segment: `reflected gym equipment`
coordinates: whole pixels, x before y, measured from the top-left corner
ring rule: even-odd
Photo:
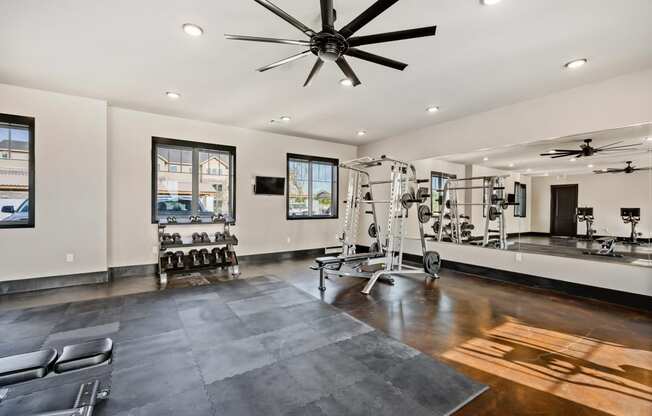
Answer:
[[[585,234],[584,239],[588,241],[592,241],[595,231],[592,226],[595,219],[593,212],[593,207],[578,207],[576,214],[577,221],[581,223],[584,222],[586,225],[586,230]]]
[[[625,224],[630,224],[631,228],[630,237],[626,242],[627,244],[636,245],[640,244],[638,241],[638,237],[642,235],[642,233],[636,231],[636,226],[640,221],[641,217],[640,208],[620,208],[620,214],[622,219]]]

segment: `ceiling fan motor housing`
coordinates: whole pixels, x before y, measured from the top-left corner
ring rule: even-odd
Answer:
[[[321,59],[325,61],[333,62],[340,58],[348,48],[348,44],[345,38],[339,34],[335,34],[324,32],[322,32],[315,35],[311,40],[311,51]]]

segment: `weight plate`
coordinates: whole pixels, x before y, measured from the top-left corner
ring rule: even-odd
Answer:
[[[413,195],[410,193],[404,193],[401,197],[401,202],[402,206],[406,209],[410,209],[413,203]]]
[[[497,208],[493,206],[489,208],[489,219],[490,221],[494,221],[497,220],[500,214]]]
[[[371,223],[368,229],[368,235],[372,238],[376,238],[378,234],[378,230],[377,227],[375,223]]]
[[[371,193],[370,192],[366,192],[363,197],[364,200],[369,201],[372,199]]]
[[[427,205],[420,205],[418,209],[418,219],[420,223],[424,224],[430,221],[432,214],[429,206]]]
[[[441,260],[440,256],[437,252],[433,251],[427,251],[424,256],[424,270],[432,276],[436,276],[441,268]]]
[[[419,187],[416,194],[416,199],[420,200],[421,204],[425,203],[430,195],[429,196],[429,191],[427,188],[423,187]]]
[[[377,241],[376,241],[372,243],[370,247],[370,252],[375,253],[381,252],[380,251],[379,246]]]

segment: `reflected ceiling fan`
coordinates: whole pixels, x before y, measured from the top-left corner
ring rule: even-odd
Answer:
[[[579,149],[570,150],[566,149],[555,149],[547,153],[540,154],[540,156],[547,156],[553,158],[558,158],[571,156],[576,158],[585,157],[589,157],[601,152],[608,152],[632,150],[636,149],[637,144],[619,145],[623,140],[600,147],[595,147],[591,146],[592,139],[585,139],[583,144],[581,144]]]
[[[633,161],[626,161],[626,167],[622,169],[609,168],[607,169],[596,170],[593,172],[597,174],[612,173],[621,173],[630,174],[636,171],[641,171],[652,170],[652,167],[648,167],[640,168],[632,166]]]
[[[325,62],[335,62],[354,87],[362,83],[346,60],[345,56],[353,57],[402,71],[406,68],[407,64],[364,51],[356,47],[360,46],[416,38],[430,36],[434,36],[436,32],[436,26],[390,32],[361,36],[352,36],[359,30],[397,2],[399,0],[378,0],[361,14],[339,30],[335,29],[336,12],[333,7],[333,0],[320,0],[322,28],[317,32],[308,27],[269,1],[265,0],[253,0],[307,35],[309,40],[295,40],[225,34],[226,39],[296,45],[309,48],[302,52],[258,69],[259,73],[283,65],[312,54],[318,57],[303,86],[308,86],[320,70]]]

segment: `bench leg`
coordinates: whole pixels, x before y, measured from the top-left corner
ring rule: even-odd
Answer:
[[[323,292],[326,290],[325,281],[325,272],[323,268],[320,269],[319,286],[319,290]]]

